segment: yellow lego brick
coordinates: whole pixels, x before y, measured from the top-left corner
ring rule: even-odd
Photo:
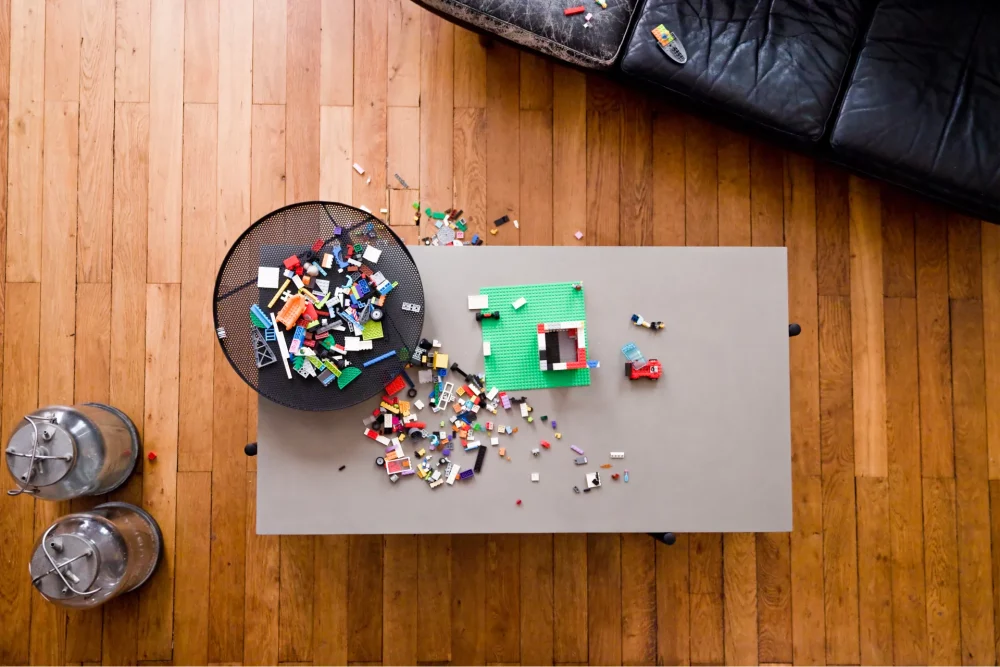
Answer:
[[[398,406],[392,405],[384,401],[380,403],[381,407],[394,414],[399,414],[400,410]]]
[[[448,367],[449,358],[447,354],[437,353],[434,358],[434,368],[439,369],[447,369]]]

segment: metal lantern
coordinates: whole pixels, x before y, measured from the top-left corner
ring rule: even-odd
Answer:
[[[130,419],[116,408],[98,402],[72,406],[50,406],[27,415],[13,432],[6,448],[7,468],[19,488],[8,492],[11,496],[26,493],[45,500],[66,500],[81,496],[106,494],[124,483],[133,470],[139,450],[138,434]]]
[[[47,601],[70,608],[90,608],[98,606],[112,598],[138,588],[151,577],[159,561],[162,542],[161,532],[155,521],[147,512],[133,505],[115,502],[99,505],[90,511],[68,515],[59,519],[46,530],[36,543],[29,566],[32,583]]]

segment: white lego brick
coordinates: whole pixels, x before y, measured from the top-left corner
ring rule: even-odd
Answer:
[[[548,362],[546,361],[540,361],[539,364],[540,370],[544,371],[548,370]]]
[[[531,473],[531,481],[536,483],[539,482],[540,477],[539,473]]]
[[[567,368],[567,363],[565,362],[559,362],[561,363],[556,363],[552,365],[552,370],[566,370]]]
[[[516,310],[518,310],[522,307],[527,303],[526,298],[520,297],[512,303],[512,307]]]
[[[495,446],[499,445],[499,437],[493,435],[490,439],[491,446]]]
[[[258,278],[257,285],[259,288],[276,289],[280,286],[280,271],[278,267],[270,267],[260,266],[258,269]]]
[[[424,407],[424,403],[419,399],[418,399],[413,402],[413,407],[417,410],[422,410]]]
[[[366,341],[361,340],[358,345],[358,351],[369,351],[373,349],[373,341],[370,340]]]
[[[291,279],[296,288],[300,289],[304,288],[304,283],[298,275],[293,275]]]
[[[539,351],[547,351],[546,341],[546,337],[544,333],[538,333],[537,336],[538,343],[538,347]]]
[[[361,261],[357,260],[353,258],[347,258],[347,263],[355,266],[359,267],[362,265]]]
[[[492,400],[495,398],[499,391],[497,387],[492,387],[490,391],[487,393],[486,397],[488,400]]]
[[[391,441],[387,438],[384,436],[379,435],[376,437],[376,441],[380,444],[384,446],[386,446],[390,445]]]
[[[577,330],[577,348],[586,348],[586,340],[585,331],[582,327]]]
[[[360,343],[362,342],[360,337],[346,336],[344,340],[344,346],[345,350],[349,352],[361,350]]]
[[[469,440],[466,442],[465,449],[466,451],[470,451],[476,449],[480,447],[480,443],[477,441]]]
[[[404,458],[405,454],[403,450],[400,442],[398,438],[392,438],[391,442],[395,449],[396,453],[399,458]]]
[[[449,473],[447,478],[447,482],[449,485],[453,485],[459,474],[461,467],[456,464],[452,464],[449,469]]]
[[[382,253],[382,250],[375,247],[376,246],[368,245],[365,249],[362,256],[364,260],[374,263],[378,262]]]
[[[439,479],[438,479],[429,484],[430,488],[434,489],[438,487],[443,484],[443,480]]]
[[[325,279],[317,279],[315,282],[316,285],[322,293],[326,294],[329,293],[330,281]]]
[[[529,415],[529,406],[524,402],[520,402],[520,410],[522,418],[527,418]]]
[[[533,448],[532,451],[532,455],[535,456],[539,456],[540,454],[540,449],[538,448]]]
[[[360,175],[363,175],[365,172],[364,168],[359,165],[358,163],[354,163],[353,166],[354,170]]]
[[[615,459],[624,459],[625,457],[625,453],[623,452],[610,452],[610,458]]]
[[[483,354],[485,358],[491,355],[491,345],[490,341],[483,341]]]
[[[484,294],[479,295],[468,295],[468,310],[481,310],[489,307],[489,296]]]

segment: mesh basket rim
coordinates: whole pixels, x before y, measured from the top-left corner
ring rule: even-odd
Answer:
[[[389,223],[376,216],[371,212],[352,205],[340,202],[321,200],[308,200],[285,205],[269,212],[246,227],[230,246],[218,268],[213,288],[212,306],[213,316],[213,327],[217,330],[219,326],[219,303],[241,289],[231,290],[220,296],[220,286],[223,274],[231,258],[243,241],[252,231],[272,218],[286,211],[312,205],[317,205],[324,208],[330,205],[352,210],[366,217],[359,224],[372,221],[380,223],[396,242],[413,264],[414,270],[419,278],[419,270],[409,248],[393,229]],[[228,363],[244,383],[258,395],[272,402],[301,411],[312,412],[326,412],[345,409],[369,399],[372,396],[362,397],[348,405],[337,407],[309,406],[295,405],[264,393],[244,375],[231,356],[227,346],[216,335],[216,340]],[[423,330],[424,308],[418,314]]]

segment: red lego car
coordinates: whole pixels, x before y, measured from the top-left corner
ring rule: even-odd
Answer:
[[[631,363],[626,362],[625,367],[625,374],[630,380],[634,380],[642,378],[647,378],[653,380],[659,379],[662,374],[662,367],[659,361],[655,359],[650,359],[645,365],[636,370]]]

